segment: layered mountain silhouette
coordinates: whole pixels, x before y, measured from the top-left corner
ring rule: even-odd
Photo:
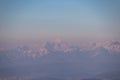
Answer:
[[[13,49],[1,49],[0,52],[0,76],[2,80],[4,77],[17,76],[17,78],[15,79],[22,78],[23,80],[27,80],[26,79],[27,76],[28,80],[81,80],[105,80],[103,79],[110,80],[120,79],[120,42],[118,41],[111,41],[99,42],[93,43],[85,47],[74,46],[60,40],[55,40],[51,41],[47,41],[40,45],[39,46],[38,48],[34,48],[33,46],[23,45],[24,46],[19,46]],[[90,46],[89,48],[87,47]]]

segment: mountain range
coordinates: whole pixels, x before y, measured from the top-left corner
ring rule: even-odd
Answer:
[[[83,46],[75,46],[67,43],[61,40],[53,40],[51,41],[47,41],[43,43],[40,46],[38,43],[37,47],[26,45],[21,45],[14,48],[8,49],[0,48],[0,74],[1,80],[5,77],[10,78],[7,80],[13,80],[13,76],[18,80],[18,78],[22,80],[68,80],[78,80],[82,79],[87,80],[115,80],[120,79],[120,42],[119,40],[107,41],[101,42],[97,42],[86,44]],[[12,79],[11,77],[12,75]]]

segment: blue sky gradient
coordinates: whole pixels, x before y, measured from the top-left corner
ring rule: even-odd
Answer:
[[[119,36],[120,32],[120,1],[118,0],[1,0],[0,3],[0,12],[1,10],[0,17],[0,37],[4,39],[33,39],[48,38],[57,37],[68,38],[85,39],[89,38],[96,39],[109,39],[120,38]]]

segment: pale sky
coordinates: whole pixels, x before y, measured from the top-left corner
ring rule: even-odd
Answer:
[[[64,39],[70,38],[83,39],[91,38],[94,39],[109,39],[120,38],[119,33],[120,35],[120,0],[0,0],[0,39],[8,39],[6,40],[13,39],[38,39],[45,38],[60,37]]]

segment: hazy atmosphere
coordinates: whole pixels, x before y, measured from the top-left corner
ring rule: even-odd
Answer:
[[[63,39],[68,38],[87,39],[85,38],[94,39],[107,39],[120,38],[119,36],[120,32],[119,33],[120,27],[120,1],[118,0],[1,0],[0,3],[0,12],[1,10],[0,17],[0,37],[3,39],[24,39],[38,39],[43,38],[58,37],[62,37]]]
[[[0,0],[0,80],[120,80],[120,0]]]

